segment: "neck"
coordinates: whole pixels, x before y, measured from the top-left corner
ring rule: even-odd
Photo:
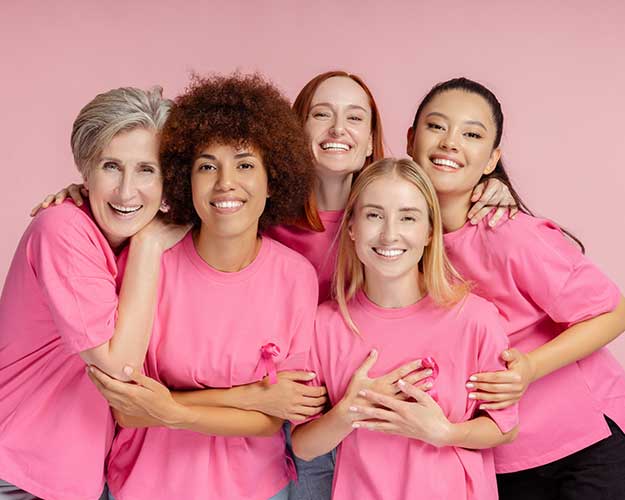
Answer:
[[[244,234],[233,237],[224,237],[210,233],[203,224],[197,233],[194,234],[194,244],[197,251],[200,256],[208,265],[217,270],[223,272],[237,272],[243,269],[253,262],[259,252],[261,245],[261,240],[257,235],[257,227],[251,228],[255,230],[246,231]]]
[[[317,175],[317,180],[315,188],[315,192],[318,208],[320,210],[344,210],[350,193],[353,176],[354,174],[350,173],[346,175]]]
[[[364,289],[368,298],[377,305],[384,308],[400,308],[409,306],[416,303],[422,298],[424,294],[421,290],[421,277],[417,267],[414,272],[408,273],[406,275],[391,279],[369,273],[365,270],[365,282]]]
[[[438,198],[441,210],[443,227],[445,233],[455,231],[463,227],[467,220],[467,215],[471,205],[471,192],[464,195],[437,193]]]

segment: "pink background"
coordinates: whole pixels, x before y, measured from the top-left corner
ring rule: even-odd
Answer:
[[[434,83],[460,74],[479,80],[493,89],[503,104],[506,121],[504,156],[514,181],[530,207],[567,227],[583,240],[592,259],[625,290],[623,199],[625,192],[624,140],[625,116],[625,4],[620,0],[527,2],[475,1],[418,2],[414,0],[389,2],[364,0],[299,2],[293,1],[67,1],[2,0],[0,8],[1,113],[0,132],[3,195],[0,204],[4,235],[0,249],[0,283],[4,280],[14,249],[29,219],[28,212],[44,195],[78,179],[69,150],[70,125],[81,107],[98,92],[125,85],[144,87],[159,83],[171,97],[183,90],[191,72],[257,70],[272,78],[291,98],[315,73],[340,68],[362,75],[375,94],[382,111],[389,155],[405,155],[404,135],[420,99]],[[625,366],[625,337],[611,347]]]

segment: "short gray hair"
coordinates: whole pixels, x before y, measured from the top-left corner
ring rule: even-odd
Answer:
[[[114,89],[98,95],[81,110],[74,122],[71,137],[71,147],[76,165],[81,174],[85,178],[103,150],[117,133],[140,128],[153,129],[160,133],[167,118],[173,101],[162,97],[162,88],[157,86],[145,91],[137,88],[129,87]]]

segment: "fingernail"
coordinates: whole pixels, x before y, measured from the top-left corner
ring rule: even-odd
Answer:
[[[480,405],[479,408],[480,410],[487,409],[486,405]]]
[[[468,398],[472,399],[476,399],[476,397],[477,397],[475,393],[471,392],[473,393],[469,393],[468,396]]]
[[[474,384],[470,382],[469,381],[466,385],[467,388],[471,388],[470,389],[475,387],[475,384]]]
[[[309,377],[314,378],[316,377],[316,373],[315,372],[311,372],[307,375],[309,375]]]
[[[352,425],[352,428],[356,428],[354,429],[360,428],[360,424],[356,422],[355,421]]]
[[[403,388],[404,386],[405,388],[406,384],[404,380],[403,379],[399,379],[397,382],[398,385]]]
[[[433,382],[429,381],[431,382],[427,382],[424,384],[424,388],[429,389],[433,387]]]
[[[422,366],[422,360],[420,359],[418,360],[416,360],[415,363],[417,368],[421,368]]]
[[[433,370],[432,369],[428,369],[425,371],[425,375],[428,376],[432,375],[433,374]]]
[[[489,221],[489,226],[492,227],[494,227],[496,223],[496,221],[492,220]]]
[[[472,381],[477,381],[477,376],[473,375],[471,376],[470,376],[469,380]]]
[[[349,409],[349,411],[354,412],[358,412],[358,408],[354,406],[350,406]]]
[[[128,376],[132,375],[133,371],[132,367],[128,366],[125,366],[123,369],[124,374],[128,375]]]
[[[94,373],[95,371],[94,367],[92,366],[88,366],[88,368],[89,372]]]
[[[362,390],[358,392],[358,395],[365,397],[366,395],[366,391],[364,390]]]
[[[477,223],[477,219],[473,218],[472,218],[470,222],[471,222],[472,225],[476,225]]]
[[[377,351],[376,349],[372,349],[370,353],[370,356],[375,356],[377,355]]]

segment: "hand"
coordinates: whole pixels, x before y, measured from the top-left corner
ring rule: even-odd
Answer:
[[[474,204],[468,212],[467,218],[470,219],[472,224],[476,224],[492,211],[493,207],[498,207],[489,222],[490,227],[495,227],[497,223],[502,217],[505,212],[509,209],[509,218],[512,220],[518,211],[518,207],[508,187],[500,180],[495,178],[491,178],[475,186],[471,199]]]
[[[145,417],[158,420],[164,426],[171,426],[181,421],[181,417],[184,407],[174,400],[168,388],[151,378],[143,375],[136,370],[129,367],[124,367],[124,373],[130,378],[131,382],[122,382],[109,376],[94,366],[88,366],[88,376],[113,409],[123,414],[135,417]]]
[[[371,406],[370,402],[358,393],[366,389],[399,400],[406,400],[409,396],[398,386],[398,381],[403,379],[408,384],[412,385],[424,379],[432,374],[432,369],[420,370],[422,363],[420,359],[407,363],[388,373],[373,379],[368,377],[368,373],[378,359],[378,352],[374,349],[354,373],[347,389],[339,405],[345,408],[353,406]],[[342,412],[344,418],[352,422],[354,417],[347,412]],[[432,387],[432,382],[428,381],[420,387],[426,390]]]
[[[130,239],[133,241],[159,245],[159,250],[163,252],[179,243],[191,228],[191,225],[178,225],[165,223],[158,217],[156,217]]]
[[[253,385],[260,391],[251,408],[264,414],[277,417],[284,420],[301,421],[319,413],[323,410],[327,400],[327,391],[325,387],[308,386],[303,383],[313,379],[317,376],[313,373],[300,371],[287,371],[277,373],[277,383],[271,385],[267,377]]]
[[[401,380],[397,382],[402,391],[415,402],[404,401],[374,392],[366,390],[361,392],[361,396],[369,402],[369,406],[354,405],[349,409],[354,419],[353,427],[392,434],[420,440],[438,447],[449,445],[452,430],[452,426],[440,407],[427,393]]]
[[[473,391],[469,393],[468,398],[486,402],[480,405],[480,409],[502,409],[517,403],[535,377],[536,369],[529,356],[515,349],[508,349],[502,353],[502,359],[506,361],[508,370],[503,371],[480,373],[471,376],[466,386]]]
[[[56,206],[60,204],[69,196],[77,206],[82,206],[84,198],[88,197],[88,191],[83,184],[75,184],[73,183],[62,189],[55,194],[51,194],[45,197],[43,201],[35,206],[30,212],[30,216],[33,217],[42,209],[48,208],[53,202]]]

